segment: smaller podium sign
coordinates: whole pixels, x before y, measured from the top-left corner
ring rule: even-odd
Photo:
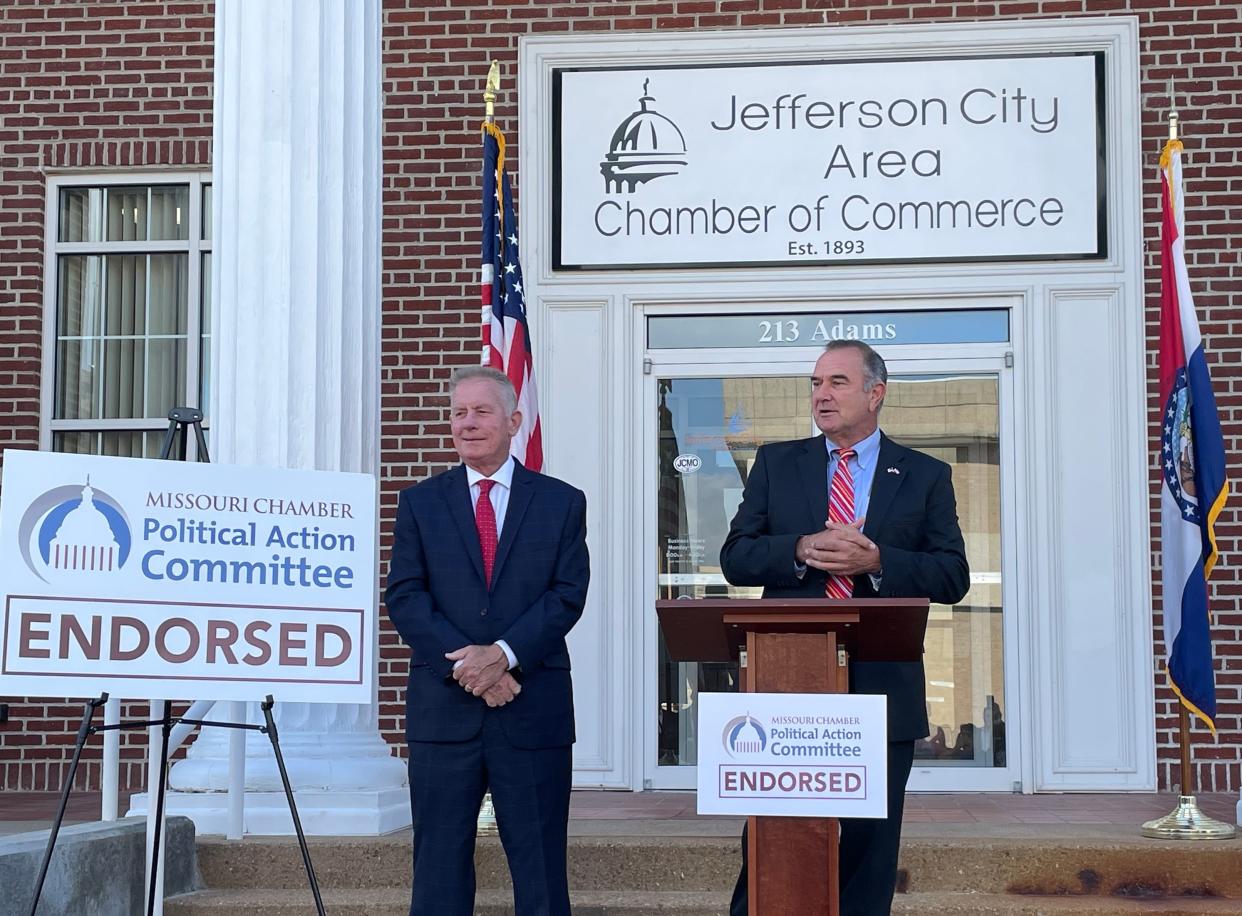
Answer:
[[[16,696],[95,696],[104,691],[124,697],[222,700],[273,697],[281,701],[363,703],[371,702],[376,606],[376,486],[370,475],[7,450],[0,508],[0,694]]]
[[[886,818],[887,738],[886,705],[884,696],[840,694],[699,693],[698,813],[709,814],[814,817]]]

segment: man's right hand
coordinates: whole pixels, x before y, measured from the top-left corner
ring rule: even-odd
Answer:
[[[512,701],[521,691],[521,685],[514,679],[512,675],[506,672],[495,684],[483,693],[482,697],[490,708],[500,707]]]
[[[866,520],[860,519],[848,525],[826,521],[824,530],[813,534],[800,537],[795,544],[795,559],[797,563],[837,575],[855,575],[867,572],[877,572],[880,568],[880,556],[877,545],[860,532]]]

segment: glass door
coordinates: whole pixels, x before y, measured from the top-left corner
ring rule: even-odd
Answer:
[[[880,424],[886,434],[901,443],[928,453],[951,464],[971,574],[971,590],[958,606],[932,606],[925,644],[928,710],[932,734],[917,744],[912,790],[1011,790],[1017,775],[1006,725],[1014,720],[1006,690],[1007,626],[1003,527],[1005,498],[1002,477],[1008,373],[1002,360],[889,360],[890,379]],[[808,361],[799,353],[798,363],[664,366],[646,380],[647,403],[654,406],[654,436],[648,440],[648,461],[654,462],[654,493],[648,495],[646,560],[658,598],[759,597],[760,589],[729,586],[720,569],[719,552],[760,444],[817,434],[810,417]],[[655,626],[648,686],[650,735],[646,785],[653,788],[693,788],[697,758],[697,697],[704,692],[737,690],[736,666],[671,662]]]

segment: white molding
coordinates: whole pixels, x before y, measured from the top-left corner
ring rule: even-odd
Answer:
[[[585,614],[569,636],[574,672],[578,740],[574,749],[575,785],[580,787],[629,788],[629,766],[625,756],[630,712],[623,700],[628,692],[625,660],[628,602],[613,600],[616,593],[626,593],[628,585],[615,564],[603,560],[614,555],[626,527],[617,494],[624,465],[608,448],[606,422],[598,422],[611,414],[609,375],[613,372],[614,358],[608,347],[611,300],[557,297],[537,300],[544,315],[538,330],[536,368],[543,367],[542,391],[572,390],[572,396],[542,397],[541,410],[547,455],[558,455],[557,440],[566,443],[557,460],[548,461],[547,471],[584,490],[588,498],[588,543],[592,558],[592,577]]]
[[[1142,350],[1133,349],[1135,328],[1142,329],[1142,311],[1126,307],[1125,285],[1108,288],[1067,286],[1045,289],[1041,342],[1045,353],[1040,426],[1046,431],[1037,448],[1039,472],[1033,476],[1033,493],[1043,506],[1036,544],[1043,544],[1041,583],[1034,598],[1038,608],[1036,683],[1032,699],[1042,741],[1037,741],[1036,789],[1097,791],[1103,788],[1143,790],[1155,789],[1154,683],[1149,671],[1152,649],[1146,461]],[[1096,505],[1095,526],[1084,537],[1081,518],[1064,519],[1066,476],[1074,474],[1075,464],[1111,481]],[[1119,403],[1095,442],[1083,442],[1062,426],[1066,412],[1057,408],[1071,402],[1102,404],[1101,397]],[[1111,608],[1084,604],[1085,583],[1071,581],[1069,549],[1077,562],[1085,551],[1094,560],[1093,571],[1110,582],[1106,592],[1114,596]],[[1104,310],[1104,325],[1117,333],[1093,336],[1081,350],[1066,352],[1075,333],[1068,310],[1092,303]],[[1110,748],[1095,741],[1105,732],[1073,733],[1069,707],[1090,708],[1101,723],[1117,723],[1116,744]],[[1078,643],[1088,643],[1100,668],[1118,674],[1094,679],[1090,693],[1084,694],[1080,669],[1071,667]],[[1103,391],[1093,391],[1087,381],[1093,374],[1109,380]]]

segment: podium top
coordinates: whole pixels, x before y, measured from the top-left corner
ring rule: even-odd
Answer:
[[[834,632],[854,660],[882,662],[915,661],[921,659],[929,607],[928,598],[854,599],[750,599],[706,598],[657,600],[656,607],[668,654],[673,661],[725,662],[736,660],[749,632],[812,633]]]

